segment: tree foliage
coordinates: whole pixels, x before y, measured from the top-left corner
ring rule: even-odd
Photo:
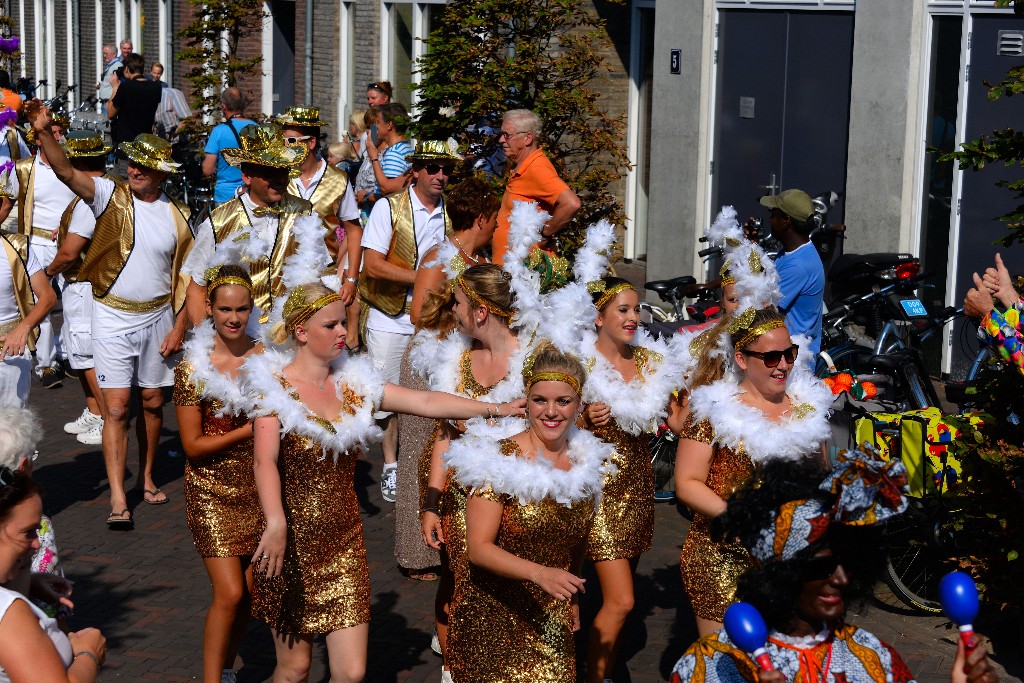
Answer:
[[[1008,167],[1024,167],[1024,133],[1011,128],[993,131],[991,135],[982,135],[979,139],[963,143],[959,150],[939,155],[939,161],[956,161],[961,168],[967,168],[977,171],[992,163],[1001,162]],[[1005,246],[1010,246],[1017,242],[1024,242],[1024,180],[998,180],[997,186],[1007,188],[1020,203],[1012,210],[999,218],[1007,223],[1008,233],[1000,241]],[[992,101],[1024,92],[1024,65],[1010,68],[1002,80],[996,83],[983,82],[988,89],[988,99]],[[995,7],[1012,7],[1016,15],[1024,15],[1024,3],[1016,0],[996,0]],[[939,151],[932,149],[932,154]]]
[[[190,66],[183,77],[191,84],[194,116],[190,127],[194,129],[209,128],[204,122],[217,119],[220,92],[226,87],[238,86],[240,78],[247,75],[260,75],[261,55],[246,60],[239,57],[238,51],[241,40],[248,35],[261,31],[264,18],[263,0],[188,0],[195,9],[193,21],[180,30],[178,37],[185,41],[186,48],[176,54],[175,59]]]
[[[562,177],[579,196],[583,205],[566,240],[567,251],[572,251],[574,236],[599,214],[620,225],[624,223],[622,208],[609,190],[629,164],[624,145],[624,116],[611,116],[602,108],[594,80],[609,70],[599,52],[611,43],[603,21],[581,0],[453,0],[445,6],[438,28],[427,39],[429,51],[417,64],[423,79],[418,91],[420,114],[412,129],[420,139],[445,139],[451,136],[471,147],[497,144],[482,133],[469,131],[483,120],[491,120],[496,127],[502,111],[521,108],[532,110],[544,120],[543,146]]]

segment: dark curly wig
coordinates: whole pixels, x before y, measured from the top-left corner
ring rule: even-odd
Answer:
[[[877,526],[855,527],[833,523],[823,539],[802,550],[791,560],[772,559],[754,566],[738,578],[736,599],[748,602],[758,609],[770,628],[784,631],[796,614],[797,602],[804,583],[808,561],[823,549],[829,548],[840,560],[850,582],[843,592],[845,604],[859,610],[871,596],[876,582],[884,566],[886,554],[882,529]],[[770,524],[772,512],[788,501],[815,498],[831,503],[835,496],[817,489],[824,475],[818,463],[799,464],[780,460],[769,462],[743,487],[734,493],[725,512],[714,520],[711,533],[716,540],[739,538],[747,548],[753,547],[762,529]]]

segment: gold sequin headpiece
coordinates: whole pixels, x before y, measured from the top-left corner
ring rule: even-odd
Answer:
[[[506,310],[478,295],[469,285],[465,280],[461,274],[454,281],[465,295],[476,305],[485,307],[489,312],[497,316],[505,318],[510,318],[516,313],[515,309],[510,310]]]
[[[303,286],[299,285],[292,290],[287,299],[283,311],[283,317],[286,321],[286,330],[290,333],[294,333],[295,328],[309,320],[316,312],[328,305],[342,299],[337,293],[331,292],[310,303],[306,303],[306,294]],[[288,321],[294,312],[296,314],[292,320]]]
[[[631,284],[627,282],[620,283],[608,288],[603,280],[597,280],[587,284],[588,291],[593,294],[599,292],[603,292],[596,302],[594,307],[599,311],[620,293],[624,291],[631,290],[636,291],[636,288]]]
[[[229,275],[222,277],[217,277],[210,281],[208,287],[208,292],[212,292],[218,287],[225,285],[236,285],[245,288],[252,295],[252,285],[241,277]]]
[[[776,312],[773,318],[753,328],[749,328],[756,316],[757,310],[751,307],[733,319],[729,326],[729,332],[734,335],[741,331],[747,330],[733,348],[738,351],[746,347],[759,337],[768,332],[785,326],[785,319]]]
[[[579,381],[574,377],[566,373],[559,371],[546,371],[534,372],[533,367],[536,361],[537,354],[547,345],[543,344],[539,348],[528,356],[523,365],[522,374],[527,392],[536,383],[542,381],[556,381],[563,382],[570,385],[577,395],[581,395],[581,387]]]
[[[731,262],[727,259],[722,266],[719,273],[721,282],[721,286],[724,286],[736,283],[736,278],[731,274],[730,269]]]

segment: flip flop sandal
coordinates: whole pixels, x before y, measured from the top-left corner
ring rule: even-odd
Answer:
[[[106,519],[106,523],[109,529],[114,530],[132,530],[134,527],[131,511],[127,508],[119,512],[111,512]]]
[[[143,502],[149,505],[163,505],[169,503],[169,498],[163,493],[161,489],[157,488],[152,490],[148,489],[143,489],[144,496],[143,497]],[[151,500],[146,498],[145,495],[156,496],[160,495],[163,494],[165,498],[158,500]]]

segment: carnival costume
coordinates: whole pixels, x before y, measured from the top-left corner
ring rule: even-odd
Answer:
[[[186,460],[184,485],[187,521],[198,552],[203,557],[250,557],[256,550],[264,524],[253,473],[253,440],[249,438],[222,451],[202,458]],[[184,344],[184,358],[175,369],[174,403],[179,406],[198,406],[201,414],[203,435],[212,436],[225,434],[246,425],[249,419],[244,410],[247,399],[240,382],[229,375],[219,372],[211,363],[211,354],[215,346],[216,330],[211,322],[207,321],[194,328],[192,338]]]
[[[584,543],[608,468],[613,448],[586,431],[570,427],[567,455],[573,466],[568,472],[554,468],[545,458],[527,459],[513,439],[496,439],[467,433],[449,447],[444,460],[471,494],[503,505],[496,545],[510,553],[545,566],[571,570],[576,549]],[[461,682],[500,681],[507,683],[575,683],[576,675],[570,602],[555,599],[530,581],[507,579],[470,564],[466,582],[453,601],[448,644],[452,680]]]

